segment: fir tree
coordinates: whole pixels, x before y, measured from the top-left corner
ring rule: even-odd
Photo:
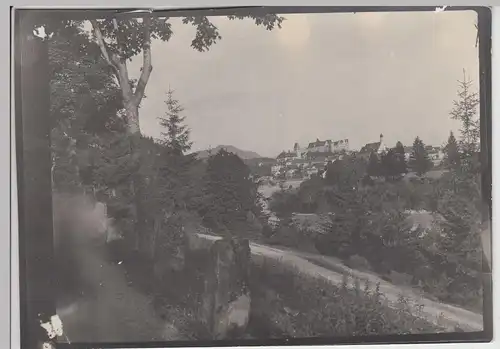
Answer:
[[[449,135],[448,141],[445,147],[445,162],[447,167],[450,168],[455,169],[459,167],[461,163],[459,148],[457,141],[453,133],[454,132],[450,132],[450,137]]]
[[[409,164],[413,171],[417,173],[420,176],[424,174],[430,170],[432,166],[432,163],[429,158],[428,153],[422,140],[418,136],[413,143],[413,149],[410,158]]]
[[[180,114],[185,110],[176,98],[173,97],[174,90],[169,89],[167,93],[167,99],[165,102],[167,110],[164,116],[159,118],[160,124],[166,131],[161,133],[162,136],[161,143],[172,152],[173,155],[181,155],[191,149],[192,144],[189,140],[190,131],[188,127],[184,125],[185,117]]]
[[[464,75],[463,80],[459,81],[458,99],[453,102],[453,108],[450,112],[452,119],[459,120],[462,125],[460,130],[461,136],[460,143],[460,147],[464,157],[469,158],[479,151],[480,126],[478,114],[479,96],[476,92],[471,91],[473,82],[470,78],[466,78],[464,69]]]
[[[151,44],[152,40],[168,41],[173,34],[168,17],[146,16],[139,16],[139,18],[106,18],[90,20],[92,36],[87,34],[71,38],[70,42],[74,43],[78,52],[83,52],[96,58],[96,62],[91,64],[89,68],[94,69],[103,62],[107,65],[105,71],[109,80],[116,81],[119,86],[120,105],[124,107],[123,125],[130,140],[131,156],[134,163],[139,164],[141,155],[140,146],[142,142],[141,136],[139,108],[144,97],[150,76],[153,69]],[[182,22],[187,25],[195,25],[196,33],[191,43],[191,47],[201,52],[206,51],[216,42],[221,39],[220,33],[207,16],[189,16],[183,18]],[[68,20],[60,21],[51,16],[35,16],[34,20],[26,20],[26,25],[35,29],[43,27],[48,39],[62,33],[74,33],[82,28],[83,20]],[[133,197],[136,228],[134,230],[138,235],[143,229],[144,219],[142,205],[145,194],[141,192],[144,182],[136,168],[129,168],[134,172],[131,180],[130,193]],[[242,19],[246,17],[251,18],[257,26],[262,26],[269,30],[280,27],[284,18],[273,14],[267,14],[229,15],[229,19]],[[143,57],[139,77],[133,84],[129,79],[129,66],[128,62],[138,55]],[[65,81],[70,81],[66,74]],[[65,89],[66,93],[73,90]]]

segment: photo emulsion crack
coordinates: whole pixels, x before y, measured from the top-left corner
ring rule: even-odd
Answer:
[[[14,35],[16,122],[20,226],[21,340],[24,348],[62,348],[333,344],[462,341],[491,341],[491,143],[490,9],[446,7],[442,8],[300,8],[272,7],[176,10],[161,11],[16,9]]]

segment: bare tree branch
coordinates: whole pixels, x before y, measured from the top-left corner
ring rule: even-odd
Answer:
[[[119,53],[121,60],[123,60],[125,55],[124,56],[125,48],[123,42],[122,33],[120,32],[118,22],[116,18],[113,18],[112,20],[115,32],[116,32],[116,41],[119,52]]]
[[[110,58],[104,39],[104,38],[98,24],[97,20],[90,20],[91,23],[93,28],[93,32],[97,40],[97,43],[99,47],[104,58],[109,65],[116,69],[116,67],[113,62]]]
[[[150,33],[151,17],[144,17],[143,20],[144,31],[143,54],[143,63],[141,75],[138,82],[134,95],[135,102],[138,107],[144,95],[146,85],[147,85],[152,70],[151,49],[151,37]]]
[[[475,46],[477,49],[479,42],[479,32],[478,23],[476,23],[475,25],[476,33],[476,37]]]

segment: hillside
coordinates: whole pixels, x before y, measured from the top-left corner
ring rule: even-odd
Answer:
[[[260,155],[254,152],[239,149],[231,145],[220,145],[210,150],[212,154],[216,154],[220,149],[224,149],[229,152],[233,153],[240,157],[241,159],[245,160],[257,158],[262,158]],[[200,159],[204,159],[209,157],[209,150],[204,150],[196,153],[199,160]]]

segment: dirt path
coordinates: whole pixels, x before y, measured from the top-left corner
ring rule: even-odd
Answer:
[[[159,318],[152,307],[150,299],[127,284],[125,272],[121,265],[107,261],[98,247],[89,248],[78,245],[77,256],[81,269],[81,278],[85,281],[87,286],[81,299],[65,307],[58,307],[58,313],[64,325],[64,331],[69,341],[78,343],[164,341],[179,339],[175,328]],[[64,337],[60,340],[66,341]]]
[[[408,290],[391,284],[381,279],[374,275],[354,271],[331,259],[328,263],[332,263],[332,268],[326,268],[309,261],[311,256],[307,259],[301,253],[289,250],[284,250],[254,243],[251,243],[251,251],[255,258],[259,256],[273,259],[294,267],[300,271],[310,276],[323,278],[335,284],[340,284],[342,281],[342,273],[331,270],[333,267],[340,268],[362,279],[367,279],[374,284],[380,281],[380,290],[384,295],[391,306],[395,306],[398,299],[401,294],[405,294],[413,302],[424,305],[422,312],[422,316],[428,321],[446,328],[452,332],[457,324],[465,331],[481,331],[483,328],[483,320],[481,315],[456,307],[424,298],[415,294],[409,294]],[[198,234],[199,237],[206,240],[216,240],[220,237],[202,234]]]

